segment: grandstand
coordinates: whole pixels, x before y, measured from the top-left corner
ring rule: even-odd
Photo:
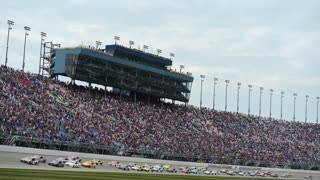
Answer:
[[[34,147],[107,154],[118,154],[122,152],[128,152],[135,155],[153,158],[182,160],[229,164],[311,169],[319,169],[320,151],[319,133],[320,128],[318,124],[261,119],[257,117],[228,112],[222,112],[210,109],[201,109],[188,105],[185,113],[184,108],[178,105],[164,104],[162,109],[156,102],[149,105],[141,101],[135,103],[130,97],[124,96],[120,102],[118,94],[107,92],[105,100],[103,90],[92,89],[89,96],[87,87],[61,82],[37,75],[26,73],[1,66],[0,71],[0,86],[1,90],[0,109],[0,144]]]

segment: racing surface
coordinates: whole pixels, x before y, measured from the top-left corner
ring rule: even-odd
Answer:
[[[98,165],[95,169],[91,168],[86,168],[82,167],[78,168],[66,168],[68,167],[60,168],[47,165],[49,161],[50,161],[58,158],[62,156],[53,156],[43,155],[47,159],[47,163],[41,163],[38,165],[30,165],[20,162],[20,159],[25,157],[35,155],[33,154],[14,153],[10,152],[0,152],[0,168],[4,168],[27,169],[31,169],[54,170],[78,171],[97,172],[120,172],[133,173],[154,174],[158,174],[154,172],[153,173],[149,172],[124,171],[112,166],[108,165],[111,160],[102,160],[103,166]],[[304,176],[311,175],[313,179],[320,180],[320,172],[316,171],[305,171],[301,170],[301,171],[292,173],[293,176],[287,179],[301,180],[304,179]],[[157,173],[160,174],[167,174],[186,175],[179,172],[177,173]],[[272,173],[276,173],[279,175],[285,173],[285,171],[279,172],[275,171],[271,171]],[[175,165],[173,161],[173,167],[179,170],[179,166]],[[209,176],[207,175],[201,174],[199,175],[190,175],[193,176]],[[131,162],[129,157],[127,162],[120,162],[125,163]],[[83,162],[87,160],[92,160],[84,158],[82,161]],[[262,178],[263,179],[271,179],[270,177]],[[216,175],[209,175],[213,177],[216,177]],[[143,163],[139,163],[137,164],[144,165]],[[223,174],[222,176],[228,176]],[[240,175],[235,177],[241,177]],[[250,176],[244,176],[247,178]],[[257,179],[255,176],[253,179]],[[214,170],[219,170],[218,168]],[[276,179],[281,179],[280,177]],[[231,176],[234,177],[236,176]]]

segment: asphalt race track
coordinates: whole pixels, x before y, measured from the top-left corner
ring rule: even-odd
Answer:
[[[109,172],[124,172],[124,171],[116,168],[109,165],[107,164],[111,161],[109,160],[102,160],[104,164],[103,166],[98,166],[94,169],[81,167],[79,168],[66,168],[68,167],[61,168],[50,166],[47,164],[48,162],[57,158],[62,157],[60,156],[52,156],[44,155],[44,156],[47,160],[47,163],[40,163],[39,165],[30,165],[23,163],[19,162],[21,158],[34,155],[34,154],[13,153],[11,152],[0,152],[0,168],[7,168],[28,169],[33,169],[54,170],[59,170],[76,171]],[[292,173],[294,175],[288,179],[300,180],[304,179],[304,176],[310,175],[314,178],[312,179],[320,180],[320,172],[316,171],[306,171],[300,170],[302,171],[296,171]],[[284,171],[280,172],[274,171],[270,171],[273,173],[282,174],[286,172]],[[174,161],[173,160],[173,165],[177,170],[180,166],[174,165]],[[146,172],[142,172],[128,171],[134,173],[148,173]],[[130,158],[129,157],[126,163],[130,162]],[[83,159],[82,161],[91,160],[89,159]],[[182,173],[178,172],[177,174],[183,175]],[[139,163],[137,164],[143,165],[143,163]],[[271,179],[268,177],[264,179]],[[198,176],[200,175],[196,175],[194,176]],[[127,170],[126,173],[128,173],[128,172]],[[170,174],[172,173],[167,173]],[[203,175],[206,176],[208,175]],[[242,176],[237,176],[240,177]],[[282,178],[277,178],[280,179]]]

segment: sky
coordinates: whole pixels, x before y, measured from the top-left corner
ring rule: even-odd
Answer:
[[[274,90],[272,98],[272,117],[280,119],[280,91],[286,92],[283,99],[283,118],[292,122],[293,114],[293,93],[297,93],[296,108],[296,120],[305,121],[305,96],[309,95],[307,116],[308,122],[316,122],[317,113],[317,102],[316,97],[320,96],[320,56],[319,52],[320,36],[320,10],[320,1],[314,0],[206,0],[74,0],[37,1],[10,0],[1,3],[0,10],[0,63],[4,65],[7,34],[7,19],[13,20],[15,24],[10,32],[10,39],[8,59],[8,66],[18,69],[22,68],[22,63],[24,36],[24,26],[32,27],[27,38],[26,57],[26,71],[37,73],[39,60],[40,46],[40,32],[47,32],[46,40],[59,43],[64,47],[81,45],[94,45],[97,39],[105,45],[114,43],[113,36],[121,37],[119,44],[129,46],[129,40],[135,41],[135,49],[144,45],[150,46],[148,52],[155,53],[157,48],[162,50],[162,56],[168,57],[171,52],[176,54],[173,60],[173,69],[178,69],[181,64],[185,66],[184,72],[192,72],[194,80],[189,104],[199,106],[200,98],[200,74],[205,75],[203,86],[203,106],[212,108],[213,100],[213,77],[219,78],[216,88],[216,109],[224,111],[225,103],[225,80],[230,80],[228,88],[228,111],[236,111],[237,97],[237,82],[241,82],[240,93],[240,112],[248,113],[248,85],[252,84],[251,103],[251,113],[257,115],[259,111],[259,87],[265,87],[262,96],[262,116],[268,117],[270,112],[270,89]]]

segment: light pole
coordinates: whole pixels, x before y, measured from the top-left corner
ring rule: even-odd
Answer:
[[[261,116],[261,99],[263,91],[264,88],[262,87],[260,87],[260,91],[259,100],[259,120]]]
[[[25,26],[24,29],[25,29],[25,33],[24,46],[23,59],[22,70],[24,73],[25,63],[25,57],[26,43],[26,38],[29,34],[28,33],[29,30],[30,32],[31,28],[27,26]]]
[[[295,118],[295,113],[296,101],[297,93],[295,93],[293,94],[294,98],[294,104],[293,117],[293,121],[295,121],[296,117]]]
[[[202,103],[202,87],[205,76],[206,75],[200,75],[201,81],[201,85],[200,98],[200,109],[201,111]]]
[[[41,33],[41,39],[40,52],[39,67],[39,74],[40,76],[41,69],[41,65],[42,51],[43,42],[45,41],[44,37],[46,37],[46,33],[42,32]]]
[[[319,108],[319,103],[320,97],[317,97],[317,117],[316,121],[318,124],[319,112],[318,114]]]
[[[157,49],[157,55],[160,56],[158,55],[163,52],[162,51],[161,49]]]
[[[115,44],[116,45],[117,45],[117,41],[121,39],[120,38],[119,36],[114,36]]]
[[[250,105],[251,101],[250,103],[251,99],[251,97],[252,85],[248,85],[249,89],[248,94],[249,92],[248,97],[248,115],[250,115],[250,109],[251,103]]]
[[[170,53],[170,61],[174,56],[175,58],[175,54],[174,53]]]
[[[214,77],[214,83],[213,96],[213,109],[215,109],[215,96],[216,92],[215,92],[218,79],[219,78]]]
[[[131,46],[135,44],[133,40],[132,42],[130,39],[129,44],[131,49]]]
[[[182,69],[184,69],[184,65],[180,65],[180,73],[182,73]]]
[[[282,90],[281,95],[281,101],[280,114],[280,120],[282,120],[283,112],[283,102],[284,94],[285,94]]]
[[[102,43],[103,42],[97,41],[96,42],[96,49],[98,49],[98,48]]]
[[[145,45],[143,45],[143,51],[146,52],[144,51],[150,47],[146,45]]]
[[[228,86],[230,81],[229,80],[225,80],[226,86],[226,90],[225,94],[226,92],[225,97],[225,111],[227,111],[227,92]]]
[[[307,115],[308,101],[309,95],[304,96],[306,97],[305,102],[305,124],[307,121]]]
[[[238,85],[237,92],[237,113],[239,113],[239,92],[241,84],[241,82],[238,82],[237,85]]]
[[[269,116],[271,117],[269,117],[271,120],[272,112],[272,96],[274,91],[272,90],[274,89],[270,89],[270,112]]]
[[[8,22],[8,28],[7,41],[6,52],[5,63],[5,67],[7,67],[8,56],[9,42],[10,30],[12,30],[12,27],[10,27],[14,25],[14,21],[8,20],[7,24]]]

